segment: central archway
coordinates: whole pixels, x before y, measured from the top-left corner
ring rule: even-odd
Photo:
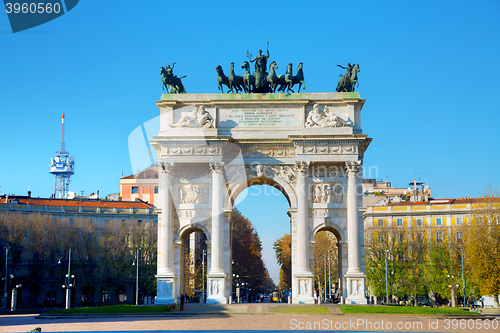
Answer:
[[[231,216],[231,242],[232,270],[233,302],[240,302],[248,296],[247,301],[257,300],[259,295],[270,294],[274,291],[274,286],[282,287],[280,277],[281,266],[277,262],[274,244],[278,239],[290,234],[290,223],[289,210],[290,206],[289,199],[284,193],[283,188],[276,182],[264,177],[249,178],[246,190],[241,191],[236,200],[232,200],[234,210]],[[285,283],[285,288],[291,288],[291,279]],[[254,250],[250,254],[247,249],[251,243]],[[290,273],[290,265],[285,265],[285,271]],[[260,251],[259,259],[255,257],[256,250]],[[246,286],[244,290],[238,287],[242,284]],[[251,293],[247,288],[250,283]],[[250,237],[243,237],[247,233]]]

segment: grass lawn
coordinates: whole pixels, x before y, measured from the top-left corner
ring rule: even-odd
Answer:
[[[85,307],[61,310],[46,312],[46,314],[109,314],[132,313],[163,313],[171,311],[168,305],[162,306],[146,306],[124,305],[116,305],[112,306],[92,307]]]
[[[452,307],[442,308],[419,307],[409,306],[340,306],[340,310],[344,313],[380,313],[403,314],[444,314],[467,315],[480,315],[477,313],[468,311],[468,309],[460,308],[450,308]]]
[[[329,313],[329,310],[322,306],[284,306],[286,307],[278,306],[271,306],[270,308],[270,312],[273,313]]]

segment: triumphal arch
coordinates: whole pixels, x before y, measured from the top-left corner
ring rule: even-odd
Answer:
[[[184,241],[190,232],[199,231],[206,235],[208,261],[207,274],[207,303],[227,303],[232,292],[231,227],[229,217],[236,197],[247,187],[256,184],[267,184],[279,189],[288,198],[292,240],[292,303],[313,303],[314,273],[314,235],[321,230],[331,230],[338,239],[340,285],[346,303],[365,303],[364,246],[363,218],[360,211],[363,155],[371,140],[361,130],[361,111],[365,101],[357,92],[337,92],[332,93],[194,94],[165,94],[156,103],[160,111],[160,131],[151,141],[158,154],[159,170],[159,234],[158,239],[157,304],[172,304],[184,290]]]

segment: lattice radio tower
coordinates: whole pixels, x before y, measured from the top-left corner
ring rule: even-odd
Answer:
[[[51,159],[50,169],[50,173],[55,176],[54,195],[55,198],[61,198],[63,199],[68,198],[69,190],[70,176],[74,174],[74,156],[68,157],[70,153],[65,151],[64,132],[64,113],[62,116],[62,137],[60,151],[56,151],[56,157]]]

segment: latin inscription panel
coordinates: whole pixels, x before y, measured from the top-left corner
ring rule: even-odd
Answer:
[[[221,108],[219,111],[219,122],[218,127],[231,128],[249,128],[272,127],[303,127],[303,112],[302,108],[227,108]]]

